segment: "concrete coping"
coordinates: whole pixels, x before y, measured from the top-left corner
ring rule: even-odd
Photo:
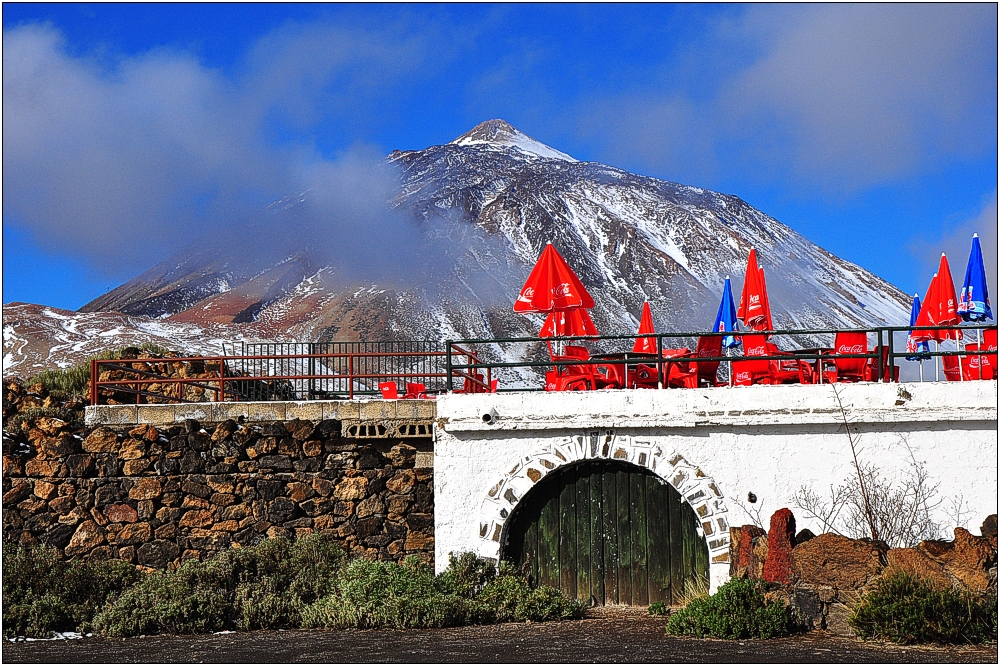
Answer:
[[[410,421],[433,421],[437,415],[436,400],[377,400],[337,400],[195,403],[150,405],[109,405],[87,406],[85,410],[85,421],[88,426],[104,425],[121,426],[144,424],[165,425],[181,423],[187,419],[194,419],[201,422],[216,423],[229,419],[250,422],[303,420],[318,421],[331,419],[340,420],[375,421],[397,420]]]

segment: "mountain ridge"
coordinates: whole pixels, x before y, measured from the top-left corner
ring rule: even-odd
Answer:
[[[500,338],[536,335],[543,317],[514,315],[511,304],[545,242],[553,241],[596,299],[592,316],[602,334],[628,334],[635,330],[643,301],[650,300],[658,331],[707,330],[712,324],[725,277],[731,275],[738,290],[750,248],[755,246],[766,273],[776,326],[791,328],[856,327],[908,323],[909,297],[889,283],[821,248],[736,196],[632,173],[595,162],[581,162],[530,137],[497,118],[480,124],[451,142],[419,150],[393,151],[385,160],[399,181],[387,207],[423,236],[414,260],[396,276],[369,280],[348,278],[336,260],[309,252],[311,235],[327,229],[310,192],[286,197],[247,222],[236,238],[205,238],[81,308],[80,313],[116,312],[156,320],[162,326],[203,327],[215,336],[227,326],[244,339],[333,340]],[[281,244],[255,243],[258,229],[291,228],[306,218],[308,231]]]

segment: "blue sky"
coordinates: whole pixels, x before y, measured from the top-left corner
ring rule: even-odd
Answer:
[[[738,195],[830,251],[859,264],[910,292],[924,292],[941,250],[947,251],[957,279],[961,279],[972,232],[979,231],[996,282],[997,172],[997,5],[557,5],[5,4],[4,8],[4,187],[3,302],[34,302],[74,309],[151,266],[202,232],[294,190],[309,174],[350,163],[353,157],[445,143],[485,119],[498,118],[579,159],[600,161],[640,173]]]

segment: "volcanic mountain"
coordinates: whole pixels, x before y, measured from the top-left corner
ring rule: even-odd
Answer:
[[[207,237],[80,309],[82,313],[119,312],[140,320],[157,320],[158,332],[174,324],[187,330],[200,326],[218,340],[220,327],[230,326],[234,337],[311,341],[493,338],[535,335],[543,319],[513,314],[511,303],[546,242],[552,242],[577,272],[597,303],[591,314],[602,334],[634,332],[644,299],[650,301],[658,331],[706,331],[712,324],[726,276],[732,276],[737,297],[750,248],[755,247],[765,271],[776,328],[803,328],[905,325],[909,314],[908,298],[899,289],[856,265],[836,257],[735,196],[638,175],[595,162],[582,162],[529,137],[502,120],[489,120],[447,144],[389,154],[383,165],[394,180],[386,207],[395,225],[404,224],[421,239],[399,271],[369,279],[348,277],[339,259],[360,249],[351,243],[380,244],[378,232],[337,246],[336,226],[325,227],[316,190],[285,198],[242,225],[240,233]],[[260,242],[262,230],[299,229],[278,242]],[[315,251],[316,237],[332,234],[324,252]]]

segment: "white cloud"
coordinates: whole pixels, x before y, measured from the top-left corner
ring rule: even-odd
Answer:
[[[836,195],[892,181],[947,160],[979,157],[995,150],[997,133],[997,7],[989,4],[939,4],[819,5],[801,6],[751,6],[738,22],[728,18],[704,32],[711,35],[688,48],[682,61],[665,63],[661,84],[591,99],[578,110],[580,133],[592,136],[608,156],[643,166],[680,172],[687,178],[709,176],[714,170],[752,172],[758,180],[790,179]]]
[[[978,212],[955,223],[946,225],[941,234],[936,237],[925,237],[911,244],[910,251],[920,263],[925,278],[921,283],[923,290],[919,294],[922,299],[932,276],[937,271],[942,251],[947,255],[957,291],[961,291],[970,252],[973,233],[978,233],[986,269],[988,286],[994,315],[1000,314],[997,309],[998,301],[998,206],[997,191],[995,190],[986,199]]]
[[[28,229],[38,243],[59,252],[87,257],[99,272],[119,278],[147,268],[173,250],[256,211],[271,200],[309,187],[318,177],[350,179],[344,165],[356,168],[358,159],[350,156],[344,164],[322,158],[311,144],[277,144],[271,137],[276,125],[307,127],[321,116],[348,122],[370,122],[376,102],[389,93],[385,85],[421,66],[427,41],[403,36],[391,27],[376,34],[327,24],[287,25],[260,40],[237,76],[231,78],[204,66],[187,53],[159,50],[117,60],[105,67],[94,58],[69,54],[60,34],[50,26],[33,24],[3,31],[3,173],[5,222]],[[341,199],[326,206],[349,210],[376,204],[370,188],[333,188]]]

